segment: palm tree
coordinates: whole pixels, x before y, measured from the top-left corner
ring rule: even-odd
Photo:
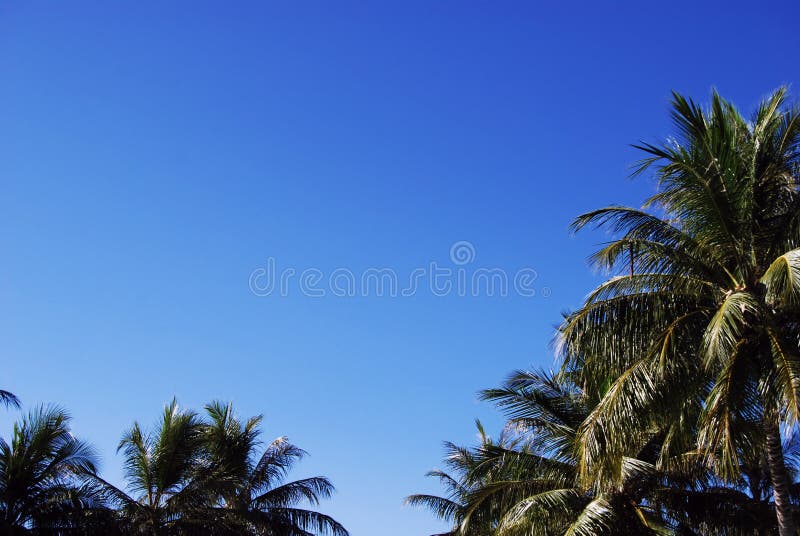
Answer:
[[[124,521],[130,533],[157,535],[179,534],[196,527],[196,520],[192,514],[203,509],[211,501],[208,481],[204,480],[202,438],[203,424],[195,412],[180,409],[175,399],[164,408],[161,420],[153,431],[145,432],[137,422],[124,434],[118,448],[124,454],[125,476],[131,494],[126,493],[95,475],[108,497],[119,506]]]
[[[749,496],[738,486],[729,486],[717,480],[690,452],[673,460],[667,471],[656,466],[664,434],[655,429],[644,433],[634,454],[623,459],[623,476],[619,485],[580,485],[576,455],[579,429],[599,399],[586,393],[570,381],[567,375],[554,376],[543,372],[516,372],[501,388],[482,391],[482,397],[497,403],[509,417],[507,431],[512,434],[494,443],[481,432],[481,444],[470,450],[449,445],[448,465],[451,473],[437,472],[433,474],[443,480],[450,492],[446,497],[419,495],[409,497],[406,502],[431,508],[440,517],[453,523],[452,535],[532,536],[541,535],[689,534],[708,536],[722,534],[756,534],[758,530],[770,531],[775,525],[775,515],[769,504]]]
[[[258,455],[260,415],[241,423],[230,406],[215,402],[206,406],[208,421],[204,421],[194,412],[180,409],[174,399],[164,410],[161,421],[153,431],[147,432],[136,422],[123,437],[119,446],[124,455],[129,494],[93,474],[94,481],[100,485],[106,497],[119,506],[119,523],[125,533],[159,535],[207,534],[213,536],[249,534],[268,536],[308,536],[325,533],[337,536],[348,536],[347,530],[329,516],[297,506],[303,501],[315,505],[332,494],[334,487],[325,477],[315,477],[289,482],[284,481],[289,470],[305,453],[281,437],[271,443]]]
[[[218,534],[246,534],[276,536],[304,536],[314,534],[331,534],[335,536],[349,536],[343,526],[332,518],[319,512],[298,507],[303,502],[316,506],[321,499],[330,497],[335,488],[327,478],[319,476],[286,482],[286,477],[294,465],[305,456],[305,452],[292,444],[284,437],[276,438],[259,454],[259,443],[261,416],[252,417],[243,422],[235,414],[231,405],[213,401],[205,407],[209,420],[203,431],[203,440],[215,475],[214,480],[222,483],[216,508],[212,516],[216,521]]]
[[[96,456],[92,448],[72,435],[69,428],[70,418],[65,411],[57,407],[42,407],[33,410],[14,425],[11,444],[0,438],[0,532],[7,534],[23,534],[33,531],[54,530],[72,526],[80,514],[95,510],[94,518],[99,515],[97,510],[104,510],[101,496],[87,481],[87,476],[96,471]]]
[[[736,479],[740,473],[742,453],[765,448],[780,536],[796,534],[790,495],[790,477],[782,454],[781,427],[794,427],[800,415],[800,191],[800,112],[786,106],[786,89],[780,89],[762,102],[749,122],[733,106],[714,92],[708,111],[675,93],[672,104],[676,135],[660,145],[643,144],[638,147],[646,153],[635,174],[655,167],[659,189],[642,210],[613,206],[585,214],[573,224],[576,230],[592,224],[609,229],[617,237],[593,258],[616,275],[592,292],[583,306],[564,321],[560,339],[566,367],[581,371],[582,384],[605,395],[580,429],[579,471],[583,481],[620,479],[623,455],[642,433],[656,423],[672,423],[661,454],[682,449],[696,429],[696,442],[723,478]]]

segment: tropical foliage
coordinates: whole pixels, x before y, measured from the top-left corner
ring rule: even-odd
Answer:
[[[517,371],[500,387],[480,392],[482,399],[495,404],[508,418],[501,435],[493,440],[478,422],[479,444],[465,447],[446,443],[445,469],[429,473],[445,487],[444,495],[414,494],[406,502],[430,509],[450,526],[449,536],[587,536],[592,535],[797,536],[800,523],[800,149],[800,109],[790,105],[783,87],[762,101],[749,120],[715,92],[706,108],[676,93],[672,101],[673,134],[661,143],[639,143],[643,156],[633,175],[653,173],[657,192],[640,207],[608,206],[577,217],[572,229],[601,228],[611,237],[591,258],[609,276],[576,310],[565,315],[555,338],[560,367],[555,372]],[[83,534],[311,536],[317,534],[348,536],[341,523],[314,509],[334,492],[325,476],[289,480],[289,472],[306,454],[283,437],[261,444],[261,416],[239,419],[230,404],[211,402],[200,413],[181,408],[173,399],[152,429],[135,423],[122,435],[118,449],[124,461],[125,485],[117,486],[99,475],[94,450],[70,432],[70,415],[54,405],[35,408],[17,421],[8,440],[0,439],[0,534]],[[19,407],[19,399],[0,389],[0,405]]]
[[[96,471],[96,457],[92,448],[72,435],[69,428],[70,417],[61,409],[56,407],[38,407],[25,416],[13,428],[11,444],[0,438],[0,532],[6,534],[45,533],[54,528],[71,528],[81,524],[82,517],[98,518],[98,508],[102,508],[102,498],[96,486],[92,485],[90,475]],[[90,511],[95,513],[88,517]]]
[[[230,405],[213,402],[206,407],[205,416],[183,409],[173,400],[165,409],[157,425],[150,431],[136,423],[123,435],[118,448],[124,460],[126,486],[121,490],[98,475],[96,455],[90,446],[71,435],[69,416],[58,407],[37,407],[14,426],[10,444],[0,438],[0,532],[4,534],[54,534],[229,535],[304,536],[319,534],[347,536],[347,531],[331,517],[307,508],[332,495],[334,487],[325,477],[314,477],[293,481],[287,480],[288,472],[306,454],[282,436],[261,449],[260,415],[241,422]]]
[[[482,393],[509,413],[508,427],[514,434],[513,448],[482,445],[467,450],[475,466],[457,465],[449,499],[458,505],[443,510],[435,500],[412,497],[411,502],[432,506],[440,516],[453,522],[455,534],[469,534],[475,515],[485,534],[797,534],[798,504],[795,466],[796,434],[800,410],[800,111],[787,104],[785,88],[764,99],[749,120],[715,92],[707,109],[675,93],[671,104],[675,133],[663,143],[637,145],[644,155],[633,174],[654,173],[658,190],[640,209],[613,205],[578,217],[573,228],[599,227],[611,233],[613,239],[592,256],[592,261],[609,272],[610,278],[590,293],[580,308],[566,316],[557,336],[562,368],[557,374],[519,373],[501,388]]]

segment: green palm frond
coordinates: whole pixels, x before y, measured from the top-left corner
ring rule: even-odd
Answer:
[[[0,439],[0,522],[5,530],[14,533],[24,533],[31,527],[55,527],[70,522],[71,516],[82,516],[89,511],[104,508],[103,498],[89,482],[90,475],[96,472],[97,458],[93,447],[72,435],[70,428],[71,417],[62,409],[56,406],[39,406],[27,413],[14,426],[10,443]]]
[[[761,308],[753,295],[748,292],[731,292],[724,300],[710,321],[703,336],[701,351],[705,365],[708,368],[724,362],[742,342],[746,327],[750,322],[750,317],[759,317],[762,313]]]
[[[800,249],[795,249],[787,252],[775,259],[765,272],[760,281],[766,288],[766,298],[768,303],[772,305],[795,306],[800,305]]]
[[[567,529],[564,533],[564,536],[593,536],[608,533],[613,525],[616,517],[613,509],[610,503],[603,496],[599,496],[588,503],[582,510],[575,520]]]

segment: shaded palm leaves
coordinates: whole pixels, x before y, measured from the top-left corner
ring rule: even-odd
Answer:
[[[330,497],[335,488],[327,478],[319,476],[286,482],[286,476],[296,462],[302,459],[306,453],[292,444],[284,437],[277,438],[268,444],[262,453],[258,455],[260,415],[241,422],[233,412],[231,406],[214,402],[206,407],[210,421],[204,430],[204,441],[214,467],[215,480],[222,483],[213,515],[225,519],[232,534],[255,534],[297,536],[322,533],[337,536],[347,536],[347,531],[331,517],[315,511],[297,507],[302,503],[317,505],[321,499]]]
[[[0,438],[0,532],[7,534],[23,534],[31,530],[43,532],[55,527],[72,527],[102,516],[102,498],[87,476],[95,472],[96,457],[92,448],[72,435],[69,429],[70,418],[62,409],[55,407],[38,407],[25,416],[14,426],[11,444]]]
[[[415,495],[407,498],[408,503],[429,508],[441,518],[452,523],[451,535],[581,535],[678,534],[714,535],[719,534],[756,534],[759,529],[769,531],[775,526],[774,511],[769,503],[744,492],[747,482],[727,486],[705,468],[698,457],[689,454],[673,459],[668,470],[657,467],[664,434],[653,433],[643,434],[636,449],[623,459],[622,478],[618,485],[581,486],[576,453],[580,426],[590,414],[597,399],[589,396],[563,375],[554,376],[541,372],[516,372],[501,388],[483,391],[482,398],[495,402],[509,417],[506,433],[495,443],[480,430],[482,439],[476,448],[462,448],[448,443],[447,472],[435,471],[430,474],[442,480],[450,493],[446,496]],[[752,471],[755,487],[765,483],[757,471]]]
[[[194,412],[181,410],[174,399],[164,410],[161,420],[153,431],[147,432],[136,422],[124,435],[117,449],[123,454],[126,480],[130,495],[106,482],[102,481],[109,500],[117,506],[121,513],[121,522],[132,532],[147,534],[177,534],[195,524],[195,511],[200,511],[213,497],[212,490],[206,488],[202,437],[203,423]]]
[[[482,461],[480,453],[495,446],[502,447],[507,445],[506,437],[502,435],[497,444],[488,436],[480,422],[476,422],[480,441],[479,447],[475,449],[461,447],[449,442],[445,443],[446,456],[445,461],[447,470],[432,470],[426,475],[437,479],[447,492],[445,496],[422,494],[411,495],[405,500],[406,504],[429,509],[439,518],[452,524],[454,529],[442,536],[453,536],[460,534],[474,536],[492,534],[496,524],[494,518],[481,512],[471,511],[471,497],[480,491],[484,485],[491,482],[486,472],[477,473]]]
[[[124,456],[129,495],[104,481],[103,486],[110,500],[119,507],[127,531],[144,534],[245,534],[279,536],[301,536],[330,533],[339,536],[347,536],[347,531],[337,522],[324,514],[297,507],[304,503],[316,505],[320,499],[329,497],[335,488],[324,476],[288,482],[284,479],[295,462],[305,453],[281,437],[258,454],[261,416],[241,422],[230,406],[214,402],[206,406],[207,420],[203,420],[194,412],[181,410],[174,401],[165,408],[160,422],[154,430],[145,433],[137,422],[124,436],[119,447]]]
[[[7,407],[20,408],[20,402],[17,396],[10,392],[5,390],[0,390],[0,404],[4,405]]]

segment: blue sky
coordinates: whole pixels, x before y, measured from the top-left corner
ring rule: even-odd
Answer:
[[[443,440],[471,443],[476,416],[496,431],[502,421],[493,409],[475,399],[477,389],[494,386],[515,368],[553,365],[549,343],[562,311],[576,306],[598,278],[584,262],[602,235],[570,236],[566,226],[580,212],[611,203],[639,204],[654,186],[625,178],[636,154],[628,144],[669,134],[667,105],[671,88],[704,100],[713,86],[748,110],[779,83],[797,84],[798,10],[794,4],[708,3],[562,5],[527,2],[79,2],[19,2],[0,3],[0,350],[3,387],[19,394],[26,406],[55,401],[72,411],[76,433],[92,441],[102,454],[104,474],[119,483],[122,462],[114,451],[121,432],[135,420],[150,424],[171,397],[192,408],[216,398],[234,401],[241,414],[264,413],[265,436],[287,435],[312,455],[294,475],[327,474],[340,491],[322,507],[357,535],[422,536],[443,527],[426,512],[401,506],[404,495],[438,489],[423,473],[440,465]],[[367,296],[311,298],[292,288],[287,295],[255,296],[248,287],[249,275],[272,257],[280,268],[331,270],[387,267],[404,276],[433,262],[450,267],[450,246],[468,240],[476,255],[467,268],[496,267],[511,273],[525,267],[535,269],[537,296],[436,296],[422,289],[410,297]]]

